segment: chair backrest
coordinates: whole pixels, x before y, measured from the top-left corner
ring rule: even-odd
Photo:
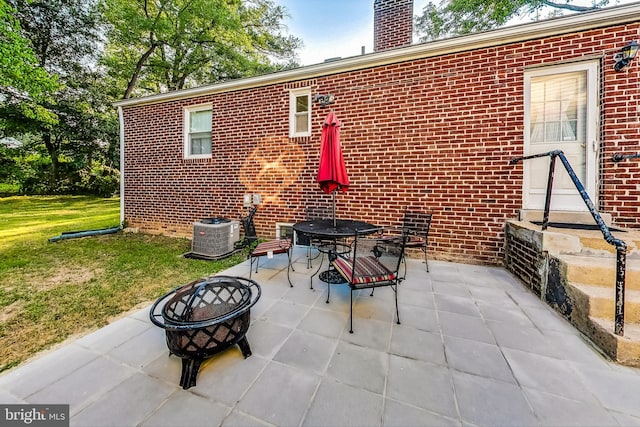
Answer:
[[[432,212],[427,212],[408,209],[405,209],[403,223],[403,227],[407,229],[409,235],[415,235],[427,239],[429,232],[433,214]]]
[[[251,209],[246,217],[241,217],[241,220],[245,237],[244,237],[246,241],[251,242],[257,241],[258,237],[256,233],[255,226],[253,220],[253,218],[257,210],[258,206],[256,205]]]
[[[373,257],[389,271],[397,276],[403,258],[405,247],[408,237],[407,231],[403,229],[402,233],[396,236],[398,238],[382,238],[382,227],[373,233],[369,230],[360,231],[356,233],[353,251],[353,262],[355,266],[361,258]],[[357,268],[353,268],[353,276],[355,276]]]

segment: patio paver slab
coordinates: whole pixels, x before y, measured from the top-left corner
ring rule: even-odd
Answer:
[[[71,425],[216,425],[220,426],[335,425],[399,426],[403,425],[486,426],[509,425],[640,425],[640,408],[637,398],[640,387],[640,370],[616,365],[603,357],[567,323],[502,268],[458,264],[432,260],[428,274],[419,260],[407,259],[407,278],[399,287],[401,325],[396,324],[392,292],[354,292],[354,334],[348,333],[350,296],[347,285],[331,285],[331,303],[325,304],[327,286],[316,279],[313,290],[309,289],[309,277],[316,269],[306,270],[306,250],[296,247],[294,259],[296,272],[291,274],[294,288],[290,288],[286,276],[286,256],[262,264],[255,278],[265,291],[253,310],[247,338],[254,354],[245,360],[237,345],[203,362],[195,387],[185,391],[178,385],[182,359],[169,355],[163,332],[148,320],[149,306],[128,314],[102,329],[43,354],[33,360],[0,375],[0,402],[5,403],[70,403]],[[248,276],[247,261],[221,274]]]

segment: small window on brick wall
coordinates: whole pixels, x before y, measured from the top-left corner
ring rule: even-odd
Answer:
[[[311,88],[303,88],[290,91],[290,128],[289,137],[299,137],[310,136],[311,132]]]
[[[212,138],[211,134],[212,122],[212,109],[210,105],[201,105],[184,108],[184,158],[210,158],[212,151]]]

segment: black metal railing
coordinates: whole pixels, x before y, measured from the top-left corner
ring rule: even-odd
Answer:
[[[614,332],[617,335],[624,336],[624,310],[625,288],[626,260],[626,254],[627,246],[625,242],[613,236],[605,222],[597,211],[586,190],[575,173],[564,154],[560,149],[534,155],[512,158],[509,163],[513,165],[524,160],[549,156],[550,160],[549,172],[546,195],[542,226],[543,231],[547,229],[549,218],[550,205],[555,169],[555,164],[556,158],[560,158],[562,163],[588,209],[601,231],[606,242],[616,247],[616,278]]]
[[[619,162],[626,159],[633,159],[640,158],[640,153],[636,154],[626,155],[622,155],[621,153],[617,153],[612,156],[612,161],[615,162]]]

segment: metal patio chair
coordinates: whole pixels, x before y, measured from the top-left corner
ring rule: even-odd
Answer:
[[[255,272],[258,272],[259,259],[265,256],[269,258],[279,254],[286,254],[288,258],[287,277],[290,287],[293,287],[292,283],[290,279],[289,270],[295,271],[291,262],[291,254],[293,243],[293,230],[289,228],[283,228],[284,234],[280,238],[258,243],[250,252],[249,256],[250,262],[250,272],[249,276],[251,279],[254,262],[255,260]],[[251,222],[247,228],[250,229],[253,234],[250,238],[255,237],[256,241],[255,228],[251,218]]]
[[[433,214],[431,211],[427,212],[415,210],[407,208],[404,213],[403,226],[408,232],[408,239],[406,245],[406,249],[420,249],[423,253],[427,272],[429,272],[428,259],[427,260],[428,238]],[[405,277],[406,275],[406,262],[405,264]]]
[[[400,324],[397,294],[397,288],[402,279],[398,273],[404,254],[405,247],[408,237],[407,231],[403,230],[395,238],[382,238],[382,227],[373,234],[368,230],[358,232],[353,242],[353,252],[347,256],[335,255],[332,260],[332,264],[336,271],[342,275],[350,287],[350,333],[353,333],[353,292],[362,289],[372,289],[371,297],[377,287],[389,286],[394,291],[397,323]]]

